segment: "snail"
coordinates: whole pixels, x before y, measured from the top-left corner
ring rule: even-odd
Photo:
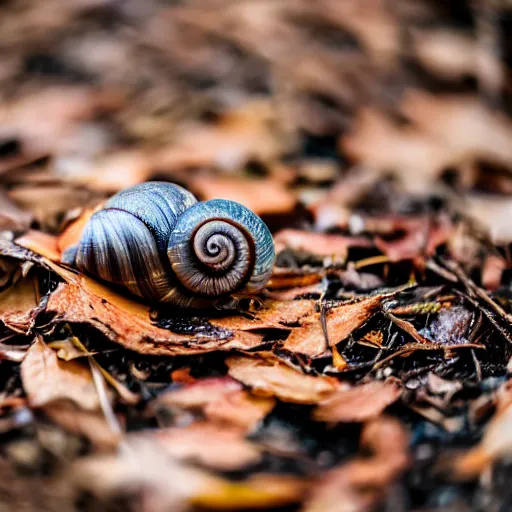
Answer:
[[[228,299],[254,295],[264,288],[270,277],[275,259],[273,238],[264,222],[250,210],[237,202],[219,199],[200,202],[189,192],[178,185],[162,182],[147,182],[124,190],[111,197],[100,210],[93,214],[85,226],[79,242],[64,252],[61,261],[110,283],[123,286],[133,294],[152,302],[163,302],[183,307],[208,307],[220,304]]]

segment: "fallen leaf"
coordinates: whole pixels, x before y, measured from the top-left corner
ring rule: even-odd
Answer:
[[[512,201],[508,198],[504,198],[492,195],[471,195],[466,200],[465,212],[473,222],[487,233],[493,243],[497,245],[504,245],[512,242],[512,224],[509,222],[512,215]]]
[[[120,436],[111,429],[102,412],[81,409],[71,402],[67,401],[54,401],[43,406],[44,413],[56,424],[68,432],[85,437],[97,450],[107,450],[117,447],[120,441]]]
[[[275,180],[265,179],[243,178],[231,176],[198,175],[188,178],[187,182],[188,188],[203,200],[207,200],[220,198],[239,202],[259,215],[281,214],[291,212],[296,207],[296,198],[283,184]],[[257,195],[253,192],[257,190]]]
[[[382,296],[375,296],[352,302],[343,303],[328,310],[325,314],[325,321],[327,336],[322,327],[321,314],[316,313],[308,317],[301,326],[293,330],[283,346],[286,350],[305,354],[311,357],[319,356],[325,353],[329,346],[333,346],[346,338],[355,330],[363,325],[378,309],[382,301]]]
[[[162,406],[169,407],[176,406],[184,408],[202,408],[210,403],[214,403],[226,396],[242,390],[242,385],[231,377],[212,377],[208,378],[199,379],[179,389],[173,389],[160,394],[152,403],[153,406]]]
[[[402,391],[399,385],[395,381],[390,380],[386,381],[375,381],[355,386],[342,387],[326,399],[320,402],[313,412],[313,418],[318,421],[330,422],[365,422],[380,415],[384,409],[396,401],[401,395]]]
[[[483,269],[482,270],[482,275],[481,279],[483,287],[491,291],[496,291],[501,285],[503,273],[507,267],[507,262],[500,256],[492,254],[486,257]]]
[[[250,160],[268,161],[277,156],[286,149],[285,142],[276,132],[275,119],[276,115],[273,107],[268,101],[254,101],[230,112],[226,112],[216,124],[206,125],[193,125],[183,129],[174,143],[158,152],[155,156],[159,168],[171,170],[195,167],[218,167],[228,170],[235,170],[240,168]],[[254,197],[251,193],[250,198],[251,204]],[[205,191],[209,196],[210,192],[206,187]],[[265,199],[262,193],[259,199]]]
[[[91,411],[100,409],[100,403],[97,391],[91,373],[88,368],[74,361],[65,361],[59,360],[56,353],[45,345],[43,341],[38,337],[27,353],[25,358],[21,365],[21,375],[23,387],[28,397],[31,407],[42,407],[54,401],[61,399],[68,399],[79,405],[82,409]]]
[[[271,412],[275,405],[275,400],[270,397],[254,396],[247,391],[242,390],[233,393],[224,395],[216,401],[209,402],[205,407],[204,412],[205,416],[211,420],[216,422],[228,424],[249,433],[255,429],[267,415]]]
[[[58,237],[39,231],[29,230],[21,236],[16,239],[15,243],[20,246],[30,250],[39,255],[52,261],[60,261],[61,255],[58,245]]]
[[[274,398],[253,396],[249,392],[242,389],[242,385],[230,377],[223,377],[215,378],[208,378],[198,379],[180,389],[170,390],[159,395],[150,405],[151,409],[162,407],[178,407],[195,410],[200,410],[206,417],[215,422],[230,425],[247,432],[255,428],[262,419],[271,411],[275,404]]]
[[[310,285],[314,285],[322,281],[325,276],[325,271],[322,269],[299,269],[275,267],[267,288],[271,290],[295,288],[300,287],[305,287]]]
[[[53,322],[89,323],[113,341],[131,350],[145,354],[160,355],[196,354],[218,350],[243,349],[254,348],[262,343],[262,335],[240,331],[236,332],[226,331],[223,336],[212,337],[178,334],[156,326],[150,320],[149,307],[121,295],[89,278],[69,273],[69,283],[59,285],[49,297],[46,307],[46,312],[54,314]]]
[[[301,230],[290,229],[286,229],[277,233],[274,238],[277,253],[287,248],[291,249],[295,251],[304,252],[321,257],[334,257],[342,260],[346,259],[348,251],[351,247],[371,247],[372,245],[370,241],[362,237],[350,237],[334,234],[315,233]]]
[[[226,361],[229,375],[252,388],[253,392],[264,396],[275,396],[284,401],[298,403],[316,403],[335,392],[339,385],[336,379],[324,376],[317,377],[303,374],[279,361],[276,357],[268,353],[260,353],[252,357],[246,356],[231,356]]]
[[[0,293],[0,321],[8,328],[16,332],[26,334],[30,331],[34,324],[36,315],[38,311],[39,300],[37,292],[37,286],[36,279],[30,274],[24,278],[19,279],[16,283]]]
[[[341,138],[340,142],[341,150],[356,161],[369,167],[386,173],[391,172],[397,177],[410,192],[420,192],[430,185],[438,176],[442,170],[455,165],[457,159],[452,152],[430,136],[418,130],[413,126],[400,127],[396,125],[382,113],[368,107],[360,110],[357,115],[353,131]]]
[[[479,443],[463,453],[455,456],[445,463],[446,467],[440,467],[440,469],[448,470],[456,479],[463,480],[473,480],[494,462],[504,458],[508,458],[512,452],[512,399],[511,388],[507,382],[505,385],[500,388],[497,398],[497,410],[486,427],[482,438]]]
[[[176,458],[195,463],[214,469],[225,471],[231,471],[241,469],[260,461],[262,457],[261,450],[254,444],[246,440],[240,430],[208,422],[199,422],[180,428],[159,429],[149,434],[142,433],[143,436],[147,435],[156,440],[163,450]]]
[[[247,318],[239,315],[220,318],[213,318],[209,321],[214,325],[225,329],[240,330],[253,330],[269,328],[273,328],[284,329],[295,324],[300,323],[313,314],[316,308],[316,301],[312,300],[298,300],[276,301],[271,300],[263,302],[262,309],[254,311],[254,318]]]

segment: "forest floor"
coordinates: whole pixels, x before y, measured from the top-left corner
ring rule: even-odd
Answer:
[[[108,511],[268,510],[312,512],[509,510],[511,506],[512,390],[508,377],[512,369],[512,157],[511,4],[497,1],[427,0],[20,0],[0,5],[0,511]],[[168,181],[186,187],[202,200],[224,198],[241,202],[263,218],[273,235],[278,260],[265,292],[231,310],[187,310],[146,303],[59,263],[62,251],[74,241],[94,208],[118,191],[148,180]]]

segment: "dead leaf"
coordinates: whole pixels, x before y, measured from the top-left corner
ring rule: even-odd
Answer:
[[[60,261],[61,255],[58,245],[58,237],[39,231],[29,230],[21,236],[16,239],[15,243],[20,246],[30,250],[39,255],[52,261]]]
[[[508,198],[504,198],[492,195],[473,195],[467,198],[467,206],[464,211],[476,225],[482,228],[494,244],[499,245],[504,245],[512,242],[512,224],[509,222],[512,215],[512,201]]]
[[[264,302],[261,309],[254,311],[254,318],[249,318],[243,317],[238,315],[215,319],[211,319],[211,323],[216,326],[226,329],[239,330],[253,330],[269,328],[276,328],[285,329],[295,324],[300,323],[314,313],[316,306],[316,301],[312,300],[292,300],[280,301],[270,300]]]
[[[100,409],[100,403],[97,391],[91,373],[88,368],[74,361],[66,362],[58,359],[57,354],[45,345],[43,341],[38,337],[27,353],[25,358],[21,365],[21,376],[24,389],[28,396],[29,402],[32,407],[42,407],[56,400],[63,399],[68,399],[77,404],[82,408],[91,411]]]
[[[259,161],[268,161],[280,154],[286,147],[283,140],[276,131],[275,120],[275,111],[270,103],[262,100],[246,104],[240,108],[224,114],[217,124],[207,125],[194,125],[182,130],[174,144],[161,150],[156,156],[160,168],[169,170],[196,167],[218,167],[228,170],[235,170],[240,168],[247,162],[252,159]]]
[[[325,315],[325,323],[327,331],[327,340],[322,325],[320,313],[315,313],[302,322],[301,326],[293,330],[284,345],[284,349],[294,352],[302,353],[312,357],[320,356],[326,352],[328,346],[333,346],[346,338],[355,330],[363,325],[378,309],[382,301],[382,297],[376,296],[352,302],[343,303],[328,310]]]
[[[261,460],[262,454],[256,445],[246,440],[240,430],[205,422],[191,424],[181,428],[175,428],[159,429],[149,434],[143,434],[155,439],[164,451],[176,458],[191,462],[198,463],[207,467],[223,471],[231,471],[244,468]]]
[[[187,178],[187,185],[195,194],[203,200],[207,200],[220,198],[239,202],[259,215],[281,214],[291,212],[296,207],[296,198],[282,183],[269,179],[242,178],[233,176],[204,175],[200,174]]]
[[[0,321],[8,328],[16,332],[27,334],[31,329],[35,321],[35,317],[38,312],[39,298],[37,292],[37,284],[35,278],[31,274],[17,281],[16,283],[0,293]]]
[[[230,395],[243,389],[242,385],[231,377],[213,377],[207,378],[199,379],[179,389],[170,390],[159,395],[152,404],[154,406],[160,406],[169,407],[176,406],[184,408],[195,408],[199,409],[204,407],[210,403],[215,403],[220,400],[226,395]]]
[[[486,427],[482,439],[478,444],[467,451],[454,457],[450,460],[446,462],[446,467],[441,469],[447,470],[454,475],[456,479],[465,480],[472,480],[480,474],[494,462],[503,458],[508,458],[512,452],[512,409],[511,388],[507,383],[499,389],[497,404],[497,410]]]
[[[342,260],[346,259],[348,251],[351,247],[371,247],[371,242],[363,237],[347,237],[342,235],[317,233],[300,230],[290,229],[286,229],[277,233],[274,238],[277,253],[287,248],[297,251],[309,253],[321,257],[332,257]]]
[[[248,433],[254,430],[260,423],[271,411],[275,405],[275,400],[270,397],[254,396],[247,391],[243,390],[229,394],[225,394],[216,401],[209,402],[205,407],[204,412],[205,416],[211,420],[217,422],[232,425],[236,428]]]
[[[341,139],[340,144],[342,151],[346,152],[351,158],[367,166],[387,173],[392,172],[404,185],[410,192],[421,192],[434,181],[442,170],[454,165],[458,161],[453,153],[430,136],[418,130],[414,126],[398,127],[382,113],[370,108],[363,108],[358,113],[353,131]]]
[[[248,392],[242,389],[242,385],[230,377],[221,377],[219,378],[208,378],[198,379],[180,389],[167,391],[159,395],[150,405],[151,409],[162,407],[179,407],[187,409],[202,411],[206,417],[215,422],[230,425],[243,431],[249,432],[271,411],[275,404],[273,398],[253,396]]]
[[[333,422],[365,422],[380,415],[384,409],[396,401],[401,395],[402,391],[397,382],[389,380],[387,381],[375,381],[355,386],[340,387],[340,389],[319,404],[313,413],[313,418],[318,421]]]
[[[482,275],[481,279],[483,287],[491,291],[496,291],[500,287],[504,270],[507,268],[507,262],[500,256],[493,254],[487,256],[482,271]]]
[[[68,432],[85,437],[99,450],[107,450],[117,447],[121,438],[111,429],[102,412],[81,409],[71,402],[67,401],[54,401],[43,406],[44,413],[56,424]]]
[[[336,379],[323,376],[316,377],[304,374],[284,364],[271,354],[261,352],[253,357],[245,356],[233,356],[226,360],[229,375],[252,388],[253,392],[265,396],[275,396],[284,401],[299,403],[316,403],[335,392],[339,385]]]
[[[160,355],[196,354],[218,350],[243,349],[253,348],[259,345],[262,339],[261,335],[242,331],[234,332],[226,331],[224,336],[210,337],[178,334],[156,326],[150,320],[149,307],[121,295],[91,279],[68,272],[66,275],[70,282],[59,286],[49,297],[46,307],[46,312],[55,314],[52,322],[88,323],[100,331],[113,341],[122,345],[126,348],[145,354]]]
[[[321,269],[311,269],[313,270],[275,267],[270,281],[266,287],[272,290],[302,287],[316,284],[322,281],[325,276],[325,272]]]

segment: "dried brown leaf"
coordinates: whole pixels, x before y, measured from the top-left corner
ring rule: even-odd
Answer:
[[[211,420],[216,422],[229,424],[245,432],[250,432],[256,428],[260,423],[271,411],[275,405],[275,399],[268,397],[254,396],[247,391],[244,390],[225,395],[214,402],[209,402],[204,409],[204,414]]]
[[[19,280],[0,294],[0,321],[6,326],[13,331],[26,334],[30,331],[34,323],[39,301],[37,290],[37,282],[33,276],[31,274]]]
[[[145,305],[118,294],[111,289],[89,278],[58,269],[61,276],[65,275],[69,282],[58,287],[49,297],[46,307],[46,311],[54,314],[53,322],[66,322],[88,323],[99,330],[113,341],[135,351],[146,354],[161,355],[195,354],[219,350],[254,348],[261,343],[262,336],[254,333],[238,331],[236,332],[226,331],[225,336],[212,338],[210,337],[178,334],[156,326],[150,320],[149,307]]]
[[[262,419],[271,411],[275,404],[274,398],[252,396],[248,391],[242,389],[242,385],[230,377],[222,377],[220,378],[209,378],[199,379],[187,385],[180,389],[167,391],[158,396],[151,404],[151,408],[166,407],[179,407],[194,410],[201,410],[206,417],[215,422],[226,424],[248,432],[255,428]]]
[[[384,409],[396,401],[401,395],[402,391],[398,383],[392,380],[386,381],[375,381],[353,387],[349,386],[341,388],[329,397],[320,403],[313,413],[313,418],[318,421],[333,422],[365,422],[380,415]]]
[[[474,76],[479,71],[477,78],[484,79],[489,90],[497,91],[503,80],[504,69],[499,60],[483,45],[475,38],[451,28],[450,30],[432,30],[413,33],[413,42],[415,51],[420,62],[426,68],[444,79],[455,80],[462,79],[468,76]]]
[[[288,213],[294,209],[297,201],[294,195],[279,181],[267,179],[241,178],[237,176],[204,175],[198,174],[187,179],[187,186],[203,200],[207,200],[221,198],[238,202],[260,215],[279,214]]]
[[[100,403],[98,395],[90,370],[75,361],[63,361],[58,359],[56,352],[46,346],[38,337],[29,350],[21,366],[21,375],[23,386],[32,407],[42,407],[54,401],[61,399],[68,399],[79,405],[83,409],[91,411],[100,409]]]
[[[291,300],[281,301],[270,300],[263,302],[262,308],[253,312],[254,318],[248,318],[241,316],[232,316],[210,320],[213,325],[227,329],[240,330],[250,330],[270,328],[279,328],[284,329],[291,325],[301,323],[315,312],[316,305],[316,301],[312,300]]]
[[[409,191],[416,192],[421,192],[434,181],[442,170],[454,165],[457,160],[452,151],[448,149],[430,136],[410,126],[402,127],[397,126],[382,113],[368,108],[363,108],[358,112],[353,132],[341,138],[340,144],[343,151],[356,161],[375,169],[385,172],[393,172]]]
[[[156,440],[163,450],[176,458],[195,463],[214,469],[225,471],[231,471],[240,469],[260,461],[262,456],[261,450],[254,444],[246,440],[242,432],[238,429],[207,422],[199,422],[180,428],[159,429],[147,435]]]
[[[402,106],[404,113],[421,129],[427,134],[444,145],[451,153],[453,162],[459,162],[465,159],[474,159],[479,158],[509,167],[512,163],[512,149],[509,143],[512,136],[512,122],[502,114],[492,111],[476,97],[459,95],[447,96],[434,95],[421,91],[409,91],[404,98]]]
[[[4,231],[20,231],[28,228],[32,221],[32,216],[29,212],[22,209],[16,204],[12,200],[6,192],[2,189],[0,189],[0,230]]]
[[[284,401],[299,403],[316,403],[334,393],[339,386],[338,380],[328,377],[306,375],[282,363],[274,356],[269,353],[260,353],[252,357],[246,356],[234,356],[227,359],[228,373],[235,379],[252,388],[253,392],[264,396],[275,396]]]
[[[119,435],[112,430],[102,412],[85,410],[81,409],[71,402],[54,402],[44,405],[43,409],[45,414],[56,424],[66,431],[76,435],[82,436],[89,440],[96,449],[101,450],[111,449],[117,447],[120,440]]]
[[[371,247],[371,243],[368,239],[361,237],[350,237],[334,234],[315,233],[302,230],[290,229],[284,229],[276,234],[274,238],[277,253],[287,248],[297,251],[309,253],[321,257],[332,257],[345,260],[350,247]]]

